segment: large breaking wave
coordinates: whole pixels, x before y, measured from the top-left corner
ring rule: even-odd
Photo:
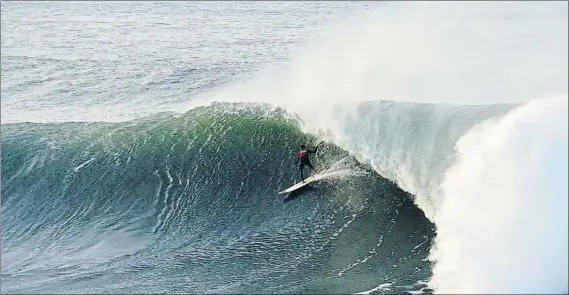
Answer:
[[[356,292],[387,283],[388,291],[407,292],[423,288],[432,275],[431,287],[443,292],[491,290],[562,290],[566,271],[562,220],[567,214],[566,162],[562,158],[567,146],[566,112],[567,98],[537,101],[528,105],[460,106],[382,102],[360,104],[353,118],[345,118],[342,142],[326,144],[316,161],[320,167],[344,168],[344,174],[296,197],[286,205],[274,193],[290,184],[295,175],[291,166],[293,153],[298,144],[319,139],[300,130],[301,121],[283,110],[262,104],[219,104],[198,108],[183,115],[166,114],[143,120],[120,123],[11,124],[3,126],[2,189],[4,253],[2,257],[3,291],[95,291],[163,292],[184,290],[190,292]],[[521,284],[522,278],[536,275],[536,269],[544,274],[530,283]],[[413,204],[417,204],[437,226],[436,245],[433,226]],[[549,216],[528,221],[528,216]],[[405,194],[395,183],[414,194]],[[432,272],[428,258],[435,262]],[[457,141],[457,155],[452,151]]]

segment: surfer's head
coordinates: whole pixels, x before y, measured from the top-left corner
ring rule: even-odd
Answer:
[[[304,144],[300,146],[301,149],[305,149],[306,147]]]

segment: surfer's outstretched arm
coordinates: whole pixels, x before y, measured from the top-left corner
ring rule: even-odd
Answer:
[[[318,149],[319,145],[320,145],[324,142],[322,141],[320,142],[315,146],[313,150],[311,150],[307,149],[308,152],[311,153],[316,153]]]

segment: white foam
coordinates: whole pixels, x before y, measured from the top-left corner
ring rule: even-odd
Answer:
[[[432,252],[432,258],[435,262],[431,283],[437,292],[442,294],[459,293],[559,293],[568,291],[568,184],[567,159],[568,141],[568,97],[532,101],[512,111],[506,116],[494,122],[488,122],[474,129],[459,140],[456,147],[459,158],[454,166],[449,169],[443,182],[444,200],[435,217],[437,227],[436,248]]]

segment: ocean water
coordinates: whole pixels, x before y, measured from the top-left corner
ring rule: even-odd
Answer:
[[[21,2],[1,2],[1,196],[2,222],[1,291],[12,293],[324,293],[378,294],[389,293],[568,293],[568,187],[567,183],[568,59],[567,2]],[[323,142],[312,162],[322,171],[332,171],[327,178],[286,197],[276,193],[292,184],[298,173],[292,168],[298,145]]]

